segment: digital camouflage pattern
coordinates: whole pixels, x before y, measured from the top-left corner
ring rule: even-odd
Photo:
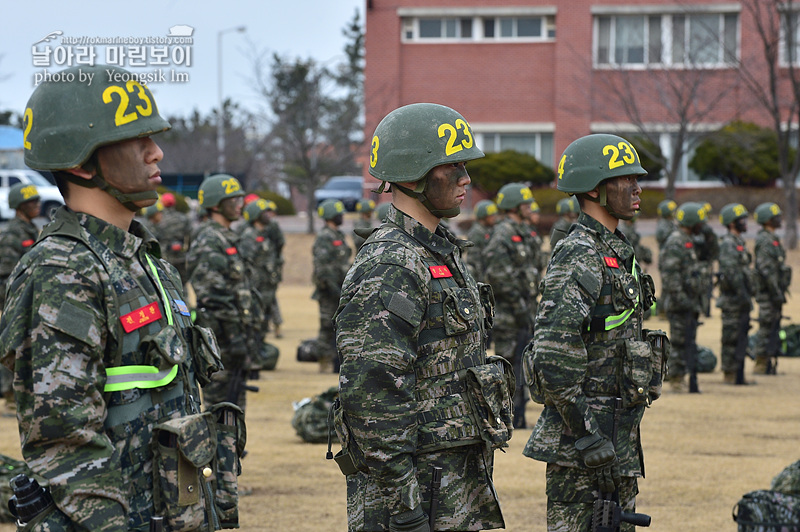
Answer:
[[[485,249],[493,232],[493,226],[484,225],[481,221],[476,220],[472,225],[465,238],[475,245],[467,249],[465,261],[475,281],[486,282],[486,264]]]
[[[635,220],[621,220],[619,224],[619,229],[626,237],[634,249],[635,255],[639,263],[648,264],[652,264],[652,250],[643,244],[641,239],[641,235],[638,231],[635,225]]]
[[[338,386],[334,386],[322,393],[313,397],[307,397],[293,404],[294,412],[291,423],[297,435],[304,441],[310,443],[326,443],[329,437],[336,440],[336,434],[333,425],[329,426],[328,421],[331,406],[338,396]]]
[[[666,311],[670,326],[670,341],[672,347],[669,360],[669,378],[679,378],[687,373],[686,358],[690,345],[695,343],[696,337],[689,338],[687,319],[689,315],[697,316],[703,311],[705,282],[697,256],[694,242],[691,236],[677,228],[667,240],[659,256],[659,267],[662,283],[662,290],[669,303]]]
[[[159,225],[157,236],[161,245],[163,258],[177,269],[184,283],[188,281],[188,277],[186,269],[186,254],[191,242],[192,228],[192,221],[188,214],[181,212],[174,208],[165,208],[162,212],[162,219]]]
[[[548,530],[588,530],[593,502],[598,496],[597,487],[575,446],[577,439],[595,433],[612,440],[615,397],[623,397],[623,406],[619,414],[615,449],[623,482],[620,505],[630,509],[637,491],[635,478],[643,475],[642,452],[639,427],[646,405],[660,396],[664,351],[652,349],[652,338],[664,333],[642,331],[643,312],[653,301],[652,280],[636,265],[632,246],[619,231],[612,233],[592,217],[581,213],[570,234],[559,242],[554,250],[542,285],[543,290],[535,325],[534,338],[524,351],[525,378],[534,399],[545,406],[522,453],[526,456],[547,463]]]
[[[20,218],[15,216],[8,223],[0,235],[0,284],[0,310],[4,306],[5,299],[6,283],[14,268],[19,260],[27,251],[31,249],[39,235],[39,230],[34,223],[25,221]]]
[[[194,378],[197,360],[181,287],[174,269],[159,258],[158,242],[134,220],[129,233],[90,215],[75,213],[62,206],[38,243],[22,259],[11,277],[7,306],[0,322],[0,349],[3,364],[15,370],[14,387],[23,457],[34,472],[46,478],[58,508],[52,516],[53,521],[69,519],[88,530],[146,530],[153,510],[153,458],[150,435],[154,425],[199,410],[198,391]],[[140,413],[129,420],[131,406],[152,393],[138,388],[106,392],[108,368],[135,365],[169,368],[177,364],[177,378],[156,389],[162,400],[156,407],[133,407]],[[163,293],[148,265],[146,254],[157,270]]]
[[[248,223],[242,228],[239,239],[239,247],[246,262],[247,276],[251,285],[256,291],[256,302],[261,308],[262,323],[258,324],[263,335],[267,332],[271,313],[275,303],[277,289],[281,274],[281,266],[277,252],[273,247],[273,242],[269,237],[266,227],[262,229],[255,227],[252,223]]]
[[[707,223],[701,224],[701,233],[693,237],[697,257],[700,268],[700,273],[701,279],[703,312],[706,316],[710,316],[710,306],[714,281],[714,262],[718,260],[720,251],[719,246],[719,240],[712,227]]]
[[[656,239],[658,244],[659,250],[661,250],[670,234],[677,228],[677,224],[673,218],[659,218],[657,222],[656,231]]]
[[[786,253],[778,237],[775,233],[762,228],[757,234],[755,243],[754,264],[756,292],[755,296],[759,307],[758,322],[759,326],[756,336],[754,353],[756,357],[756,364],[760,362],[765,364],[767,359],[774,356],[779,348],[777,337],[779,332],[782,307],[786,300],[786,293],[790,285],[791,275],[791,268],[785,264]]]
[[[738,370],[740,362],[736,358],[736,344],[743,341],[746,347],[749,328],[749,315],[752,308],[752,300],[754,293],[753,273],[751,268],[752,258],[742,237],[729,232],[720,239],[718,286],[719,293],[716,304],[721,310],[722,317],[721,352],[721,367],[724,373],[732,373]]]
[[[386,221],[364,244],[346,278],[336,318],[337,343],[342,361],[339,383],[342,416],[337,416],[337,433],[360,470],[347,476],[348,530],[387,531],[391,515],[421,508],[428,511],[432,464],[444,469],[434,530],[482,530],[505,526],[492,482],[494,444],[484,443],[490,431],[482,433],[472,409],[468,375],[480,374],[479,368],[489,370],[484,347],[489,296],[483,297],[461,258],[463,243],[441,225],[433,232],[391,206],[386,215]],[[506,383],[500,396],[511,407]],[[507,418],[508,412],[496,414]]]
[[[225,401],[233,402],[244,410],[246,405],[246,393],[240,386],[238,392],[230,390],[237,382],[237,375],[250,366],[249,356],[261,345],[256,336],[259,314],[254,302],[253,291],[248,278],[244,258],[239,251],[237,234],[213,220],[208,220],[193,241],[187,255],[187,273],[197,298],[197,323],[212,330],[218,341],[224,370],[217,372],[210,383],[203,390],[204,404],[213,404]]]
[[[550,239],[550,250],[554,249],[556,244],[568,234],[573,221],[564,216],[560,216],[553,224],[551,228]]]
[[[334,327],[332,320],[338,306],[341,288],[350,265],[351,249],[345,240],[345,235],[339,230],[325,225],[317,235],[312,247],[313,267],[313,276],[312,280],[315,288],[312,298],[318,301],[320,322],[318,338],[318,344],[320,348],[319,359],[322,370],[328,370],[336,357],[336,345]]]

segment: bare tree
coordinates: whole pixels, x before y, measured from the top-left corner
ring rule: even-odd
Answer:
[[[743,13],[750,15],[742,22],[752,24],[760,46],[751,56],[743,57],[739,70],[742,79],[756,102],[767,114],[778,137],[778,159],[780,175],[786,195],[785,214],[785,241],[788,249],[797,248],[797,195],[795,183],[800,167],[800,152],[798,148],[797,129],[800,122],[800,72],[797,67],[800,62],[800,40],[798,36],[798,4],[790,0],[742,0]]]

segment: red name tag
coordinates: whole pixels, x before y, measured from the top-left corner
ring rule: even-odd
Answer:
[[[615,268],[619,268],[618,261],[616,257],[607,257],[603,257],[605,263],[608,267]]]
[[[225,250],[226,254],[230,256],[235,255],[238,253],[237,249],[234,247],[230,247]]]
[[[342,245],[343,244],[342,240],[335,240],[331,243],[334,244],[332,245],[337,247]]]
[[[32,239],[28,239],[21,242],[22,246],[25,248],[32,246],[35,242],[36,241]]]
[[[157,302],[154,302],[150,304],[133,311],[121,317],[120,320],[126,333],[129,333],[137,329],[162,318],[161,312]]]
[[[452,277],[452,274],[449,269],[446,265],[440,265],[436,266],[430,266],[429,268],[434,279],[435,278],[445,278]]]
[[[511,238],[512,242],[513,242],[517,243],[522,242],[522,237],[518,235],[513,235]]]
[[[539,235],[538,234],[536,231],[531,231],[530,235],[535,238]]]
[[[265,239],[265,237],[263,236],[258,236],[257,235],[256,240],[258,243],[262,243]]]
[[[740,245],[737,245],[736,249],[740,252],[744,250],[744,246]]]
[[[776,240],[772,242],[773,246],[778,247],[780,245],[778,241]]]
[[[686,242],[685,244],[685,248],[688,249],[694,248],[693,247],[693,243],[691,242]]]

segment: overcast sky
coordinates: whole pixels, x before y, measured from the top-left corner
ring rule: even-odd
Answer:
[[[254,76],[251,55],[263,50],[289,57],[312,58],[322,63],[334,63],[345,60],[343,29],[358,9],[363,26],[365,0],[237,0],[217,1],[141,0],[126,3],[95,0],[68,2],[61,0],[2,0],[3,28],[0,32],[0,111],[11,110],[21,114],[33,89],[36,76],[43,77],[88,59],[93,52],[97,63],[104,64],[123,55],[125,69],[150,75],[150,85],[162,114],[187,116],[195,107],[207,115],[218,103],[217,42],[220,31],[245,26],[245,32],[225,31],[222,38],[223,68],[223,96],[254,109],[260,100],[247,83]],[[192,44],[176,44],[179,38],[191,33]],[[111,44],[98,42],[116,38],[128,39]],[[143,67],[133,68],[130,61],[138,61]],[[165,40],[172,35],[173,43]]]

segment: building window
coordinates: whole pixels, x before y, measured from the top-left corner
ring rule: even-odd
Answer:
[[[403,40],[407,42],[420,41],[427,42],[453,40],[491,41],[521,40],[532,41],[551,40],[555,38],[555,16],[544,16],[516,16],[434,17],[407,17],[403,19],[402,30]],[[479,31],[472,31],[475,27]]]
[[[800,29],[798,26],[800,23],[800,13],[796,11],[782,13],[780,57],[780,64],[787,67],[790,63],[796,65],[800,64]]]
[[[737,60],[739,47],[738,13],[670,13],[637,15],[625,14],[595,16],[595,65],[601,67],[608,66],[632,68],[641,68],[650,66],[677,67],[728,67]]]
[[[513,150],[534,156],[541,163],[549,167],[553,167],[553,133],[499,133],[487,132],[479,135],[479,145],[484,152],[498,152],[508,150]]]

